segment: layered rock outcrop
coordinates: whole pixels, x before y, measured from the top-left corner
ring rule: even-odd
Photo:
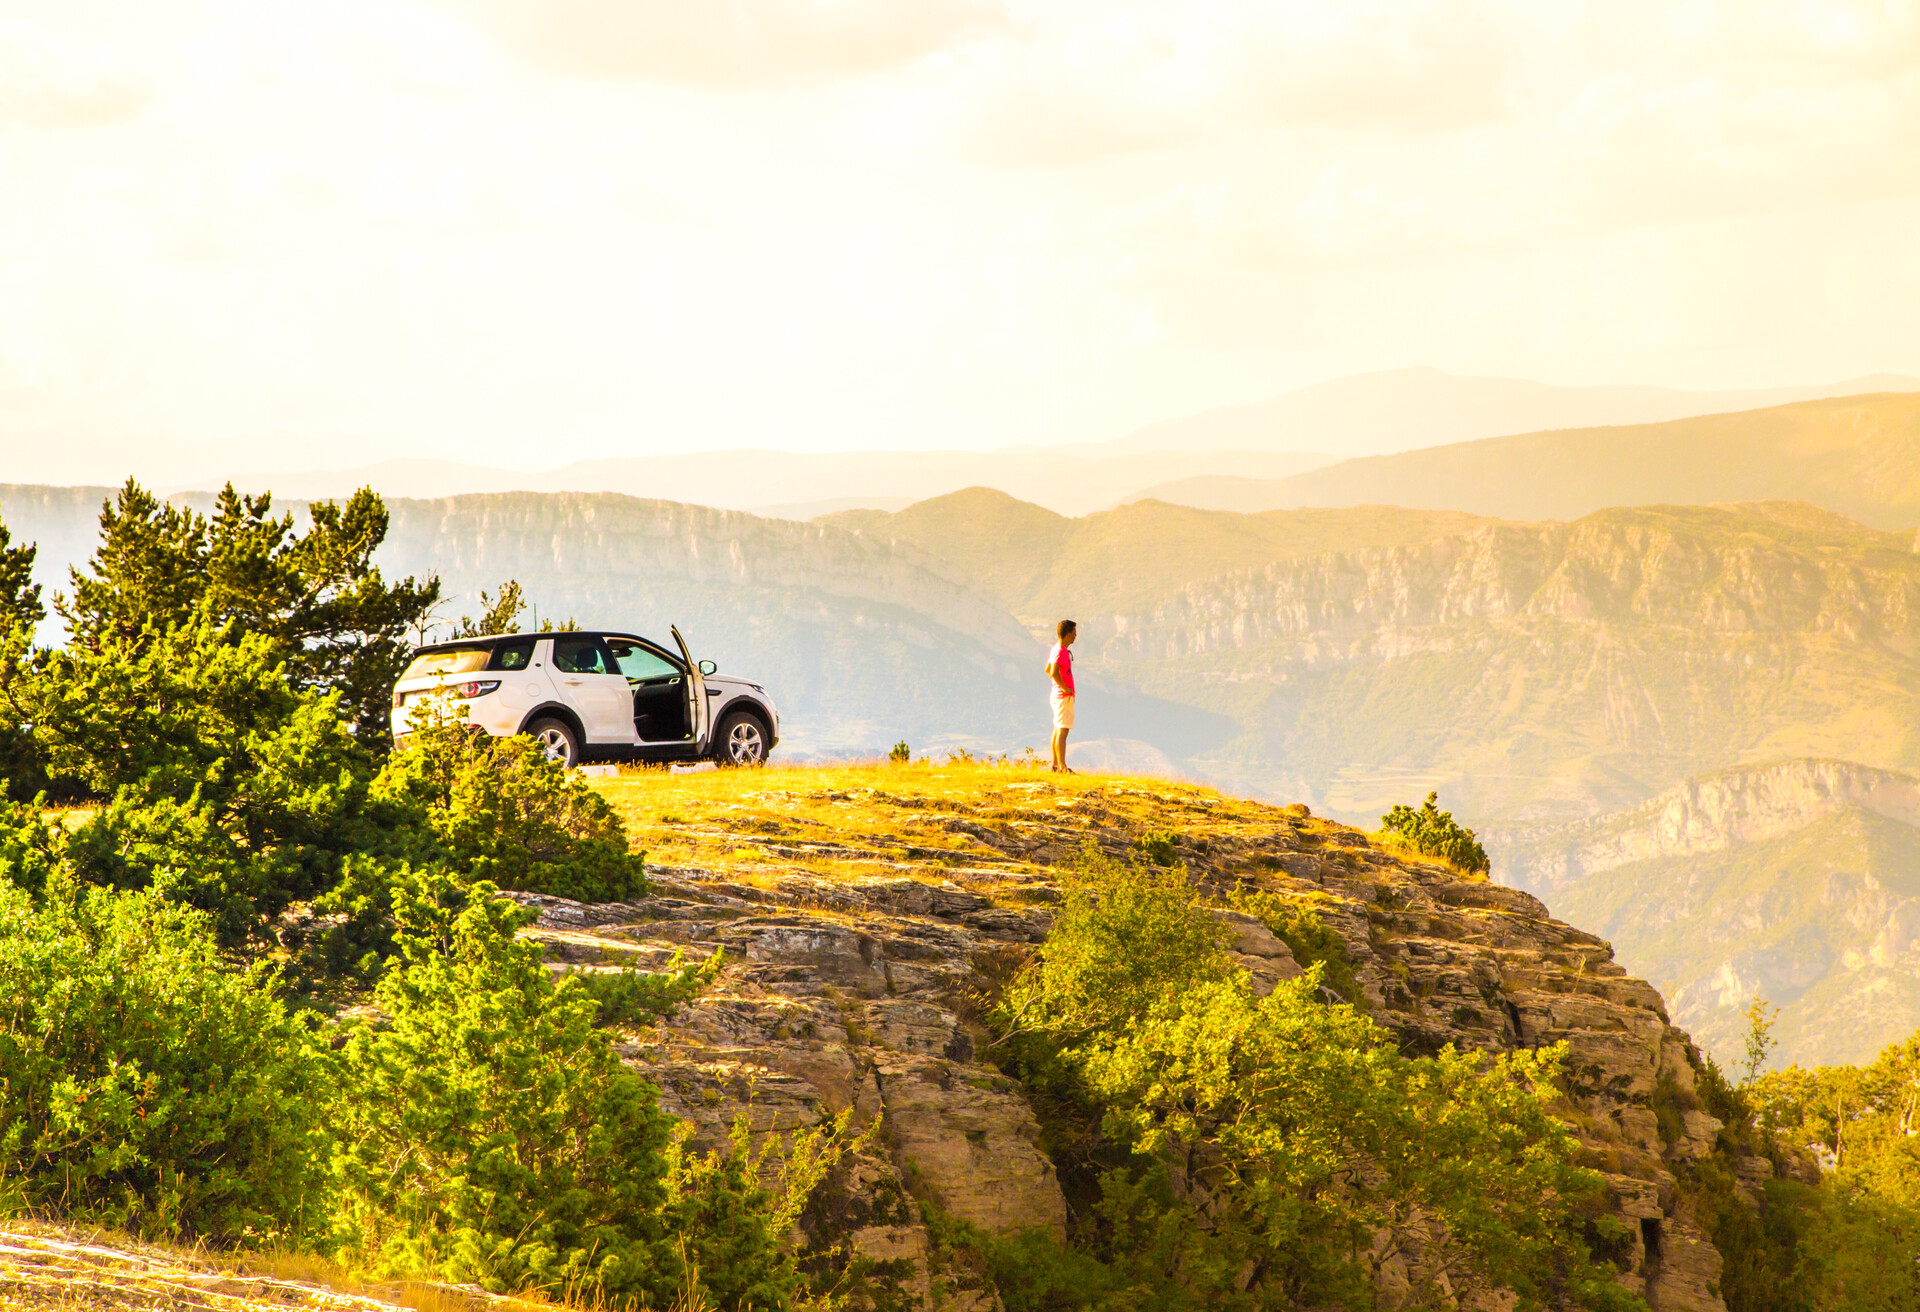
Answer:
[[[1553,919],[1541,902],[1521,890],[1471,881],[1303,812],[1243,803],[1186,786],[1033,782],[1011,770],[967,799],[867,788],[840,793],[847,831],[832,843],[734,830],[725,863],[656,868],[654,897],[629,905],[586,907],[544,899],[535,927],[557,969],[666,960],[673,951],[728,954],[718,986],[626,1051],[661,1086],[663,1101],[715,1141],[742,1111],[761,1132],[797,1128],[847,1110],[882,1127],[852,1172],[804,1222],[818,1243],[843,1242],[882,1262],[890,1297],[927,1301],[946,1278],[915,1200],[986,1229],[1066,1228],[1069,1210],[1020,1087],[986,1060],[979,991],[1017,969],[1048,931],[1056,865],[1090,845],[1119,856],[1148,831],[1174,831],[1192,875],[1219,890],[1248,885],[1308,898],[1343,941],[1372,1014],[1416,1054],[1451,1043],[1495,1052],[1567,1041],[1577,1125],[1592,1162],[1608,1175],[1612,1207],[1634,1223],[1617,1257],[1621,1280],[1659,1309],[1718,1309],[1719,1257],[1680,1202],[1674,1170],[1709,1148],[1719,1125],[1693,1105],[1698,1055],[1647,983],[1627,977],[1604,941]],[[1299,971],[1286,945],[1250,916],[1227,916],[1236,960],[1265,985]],[[860,833],[901,827],[944,836],[938,849]]]
[[[1491,831],[1483,836],[1500,878],[1548,897],[1565,915],[1613,939],[1624,957],[1661,989],[1675,1018],[1727,1066],[1740,1060],[1747,1030],[1746,1009],[1757,995],[1780,1009],[1774,1033],[1780,1065],[1864,1062],[1920,1027],[1920,778],[1850,762],[1800,759],[1737,767],[1683,782],[1632,808],[1583,821]]]
[[[1739,766],[1683,781],[1638,806],[1581,821],[1491,831],[1482,836],[1498,860],[1502,881],[1539,892],[1573,885],[1587,877],[1637,862],[1694,856],[1758,842],[1783,839],[1816,821],[1857,807],[1911,827],[1920,827],[1920,778],[1844,760],[1794,759]]]

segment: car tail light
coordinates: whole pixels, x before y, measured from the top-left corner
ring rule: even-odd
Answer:
[[[455,686],[454,690],[460,697],[467,698],[478,697],[492,692],[500,686],[500,681],[472,681],[464,682]]]

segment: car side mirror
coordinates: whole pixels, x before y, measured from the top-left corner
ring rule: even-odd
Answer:
[[[702,675],[711,675],[717,673],[717,667],[716,663],[710,660],[701,660],[698,664],[698,668]]]

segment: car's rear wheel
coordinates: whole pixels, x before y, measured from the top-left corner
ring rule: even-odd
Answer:
[[[722,765],[745,767],[763,764],[769,752],[769,735],[763,722],[750,712],[734,711],[723,717],[714,735],[714,757]]]
[[[580,748],[577,736],[571,727],[562,720],[550,717],[536,720],[524,731],[533,738],[548,759],[556,761],[567,769],[579,764]]]

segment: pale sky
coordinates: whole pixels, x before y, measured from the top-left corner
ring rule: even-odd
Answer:
[[[1458,373],[1704,388],[1789,385],[1920,366],[1920,3],[1589,3],[1124,3],[1119,0],[0,0],[0,481],[72,481],[228,458],[259,468],[338,467],[403,455],[542,469],[580,458],[748,446],[806,449],[972,447],[1105,440],[1152,421],[1367,370],[1427,364]]]

